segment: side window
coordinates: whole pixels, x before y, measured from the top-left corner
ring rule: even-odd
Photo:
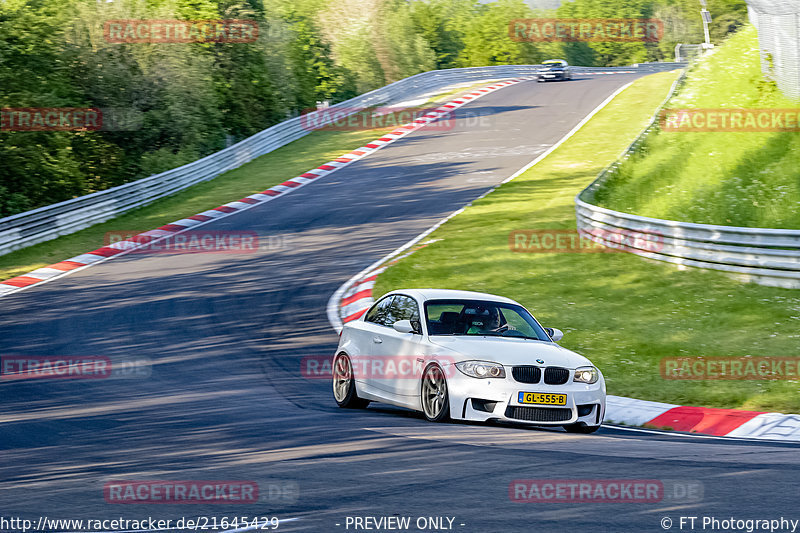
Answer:
[[[387,318],[392,302],[395,297],[393,295],[384,298],[371,308],[365,317],[365,321],[371,322],[382,325],[390,325],[394,322],[387,323]]]
[[[419,322],[420,318],[419,312],[419,308],[416,302],[413,298],[406,296],[396,295],[390,309],[390,313],[392,320],[389,325],[390,325],[399,320],[407,320]]]

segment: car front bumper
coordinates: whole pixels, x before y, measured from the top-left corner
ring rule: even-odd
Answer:
[[[516,382],[511,375],[511,368],[506,367],[506,379],[477,379],[464,375],[457,371],[447,379],[450,398],[450,414],[452,418],[471,421],[482,421],[495,420],[544,426],[559,426],[578,423],[594,426],[600,425],[604,417],[606,392],[603,377],[593,384],[576,383],[569,381],[563,385],[531,384]],[[523,404],[518,401],[519,392],[567,394],[566,405],[562,406]]]
[[[560,72],[552,72],[550,73],[542,73],[538,74],[538,79],[545,81],[556,80],[554,81],[561,80],[566,80],[566,73]]]

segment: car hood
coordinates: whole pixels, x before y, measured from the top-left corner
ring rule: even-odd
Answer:
[[[472,336],[468,337],[432,336],[430,340],[432,344],[444,348],[450,356],[457,355],[459,360],[468,360],[473,359],[497,362],[507,366],[526,365],[559,366],[570,368],[575,368],[592,364],[589,360],[581,355],[559,346],[555,343],[516,338],[505,338]],[[545,362],[540,363],[537,358]]]

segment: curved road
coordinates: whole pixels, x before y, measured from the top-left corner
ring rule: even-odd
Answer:
[[[328,297],[349,277],[503,180],[552,145],[611,93],[640,74],[586,76],[566,84],[521,83],[487,95],[463,108],[483,118],[460,119],[452,131],[423,129],[342,170],[269,203],[204,226],[204,230],[258,231],[260,235],[287,238],[292,247],[250,254],[128,255],[0,300],[0,355],[142,357],[152,361],[150,376],[114,379],[26,382],[0,381],[0,515],[28,518],[178,518],[182,516],[274,516],[299,519],[280,525],[284,531],[346,531],[346,516],[400,516],[421,517],[451,516],[455,532],[560,531],[662,531],[660,518],[686,516],[762,518],[792,517],[800,455],[793,446],[631,432],[607,427],[590,436],[513,427],[460,424],[433,425],[406,411],[374,405],[362,413],[336,409],[328,382],[300,376],[300,358],[310,355],[331,355],[337,340],[324,314]],[[668,487],[690,487],[692,494],[655,503],[520,503],[509,501],[509,484],[516,479],[592,479],[596,478],[665,479]],[[253,480],[262,491],[259,504],[121,505],[104,501],[103,483],[116,480]]]

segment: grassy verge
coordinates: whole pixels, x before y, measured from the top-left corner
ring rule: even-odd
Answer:
[[[800,167],[797,163],[800,150],[800,136],[796,130],[779,132],[715,132],[661,131],[649,137],[640,151],[624,163],[616,174],[608,179],[594,196],[594,203],[616,210],[658,218],[725,225],[780,228],[800,228]],[[749,25],[693,67],[684,87],[665,107],[675,109],[710,109],[727,108],[800,110],[798,104],[782,96],[773,83],[765,81],[761,71],[756,30]]]
[[[358,147],[395,128],[355,131],[315,131],[304,137],[210,181],[193,186],[175,195],[162,199],[142,208],[128,212],[110,221],[92,226],[76,233],[13,252],[0,257],[0,280],[11,278],[103,246],[105,233],[114,232],[125,234],[135,231],[146,231],[264,190],[292,178]],[[476,87],[486,86],[489,82],[480,82],[469,87],[456,89],[438,94],[421,107],[449,100]]]
[[[692,405],[800,412],[798,381],[668,381],[661,378],[659,366],[661,358],[687,356],[797,356],[800,345],[800,296],[799,292],[736,282],[715,271],[681,270],[665,263],[649,262],[627,253],[517,253],[509,248],[509,233],[517,229],[575,229],[574,198],[635,137],[665,96],[676,74],[662,73],[642,78],[626,89],[567,142],[527,172],[466,209],[431,235],[435,242],[395,264],[378,278],[375,295],[400,287],[433,287],[474,290],[510,296],[524,304],[546,325],[560,328],[567,334],[561,344],[591,358],[605,373],[610,394]]]

